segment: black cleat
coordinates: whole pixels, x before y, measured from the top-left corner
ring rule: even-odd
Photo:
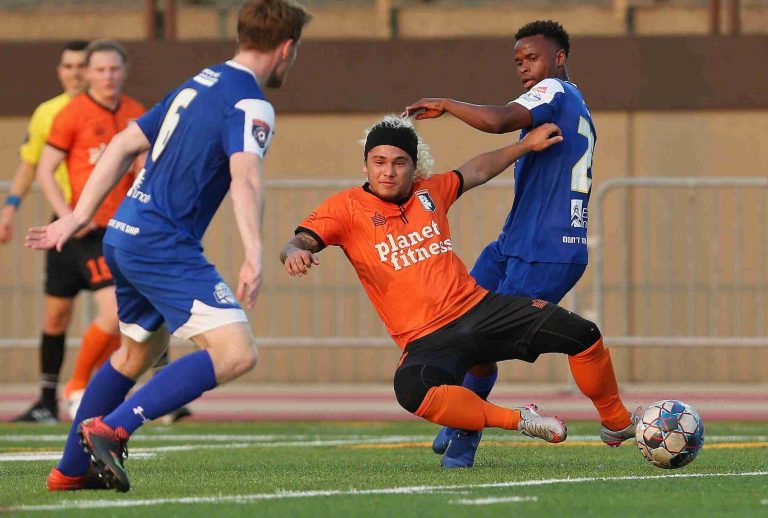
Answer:
[[[82,421],[78,427],[78,433],[81,439],[80,443],[86,452],[90,454],[98,474],[107,486],[121,492],[127,492],[130,488],[130,483],[123,464],[128,455],[127,446],[129,434],[123,427],[113,428],[103,422],[101,416]]]
[[[14,418],[11,422],[21,422],[45,424],[54,424],[58,422],[58,410],[57,405],[46,404],[41,400],[37,400],[28,411]]]

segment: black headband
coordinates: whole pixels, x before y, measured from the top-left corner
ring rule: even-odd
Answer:
[[[389,145],[397,147],[404,150],[412,159],[415,166],[417,160],[418,139],[412,128],[406,127],[402,127],[394,128],[381,125],[376,125],[369,133],[366,139],[364,151],[364,158],[366,158],[370,150],[381,145]]]

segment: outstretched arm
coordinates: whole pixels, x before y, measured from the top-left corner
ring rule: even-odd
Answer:
[[[320,245],[314,237],[304,232],[300,232],[284,246],[280,256],[280,259],[289,275],[297,277],[307,274],[312,265],[319,265],[319,259],[316,254],[320,249]]]
[[[402,116],[414,115],[415,120],[420,120],[440,117],[445,112],[449,113],[471,126],[482,131],[493,133],[506,133],[530,127],[533,121],[531,113],[528,109],[517,103],[512,103],[505,105],[477,105],[446,98],[425,98],[407,106]]]
[[[89,223],[106,196],[115,186],[138,155],[149,148],[150,143],[137,124],[131,123],[128,127],[113,138],[98,161],[85,186],[76,206],[69,214],[65,214],[58,220],[48,226],[31,228],[26,237],[26,246],[35,249],[47,249],[55,247],[59,250],[70,237]]]
[[[468,161],[459,168],[464,180],[463,187],[463,193],[485,183],[505,170],[518,159],[527,153],[533,151],[541,151],[563,140],[560,128],[554,124],[548,123],[537,127],[527,134],[524,139],[499,149],[479,155]]]

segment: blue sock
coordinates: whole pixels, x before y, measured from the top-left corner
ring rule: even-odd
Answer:
[[[208,351],[202,350],[187,355],[170,363],[149,380],[144,386],[102,420],[112,428],[123,427],[131,434],[145,422],[158,418],[198,398],[202,393],[215,387],[216,382],[213,364]]]
[[[125,376],[113,368],[110,361],[107,361],[97,372],[88,384],[68,435],[63,455],[57,467],[66,476],[79,476],[85,473],[90,462],[90,457],[79,444],[79,437],[77,433],[78,424],[83,420],[88,418],[105,415],[112,411],[122,403],[131,388],[135,385],[135,381]]]
[[[498,371],[496,371],[492,374],[484,377],[477,377],[468,372],[465,375],[462,386],[471,390],[483,399],[487,399],[498,377]]]

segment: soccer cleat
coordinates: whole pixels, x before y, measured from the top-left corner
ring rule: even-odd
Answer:
[[[432,444],[432,449],[434,453],[442,455],[447,449],[452,435],[456,429],[444,426],[440,428],[440,429]]]
[[[639,407],[630,416],[631,424],[621,430],[616,431],[611,430],[601,423],[600,433],[600,437],[603,442],[610,447],[617,447],[626,440],[635,438],[637,424],[641,419],[643,412],[643,407]]]
[[[534,404],[529,404],[522,407],[516,408],[520,411],[521,419],[518,424],[518,428],[524,435],[535,438],[539,438],[551,443],[558,443],[564,441],[567,436],[567,425],[558,417],[541,416],[538,412],[538,407]]]
[[[160,418],[161,422],[166,425],[170,425],[192,415],[192,411],[187,406],[183,406],[165,415]]]
[[[90,454],[97,472],[107,486],[121,492],[127,492],[130,488],[130,483],[123,464],[128,455],[127,446],[129,435],[126,429],[122,427],[114,429],[102,421],[102,417],[95,417],[81,422],[77,430],[81,438],[80,443],[86,452]]]
[[[12,422],[21,422],[45,424],[54,424],[58,422],[58,410],[57,405],[46,404],[41,400],[37,400],[29,410],[13,419]]]
[[[454,430],[450,437],[449,443],[441,460],[441,466],[448,469],[455,468],[469,468],[473,466],[475,455],[479,445],[482,435],[482,431]]]
[[[47,487],[48,491],[66,491],[92,489],[109,489],[106,483],[98,474],[94,463],[90,463],[85,474],[75,477],[65,475],[56,468],[52,468],[47,479]]]

